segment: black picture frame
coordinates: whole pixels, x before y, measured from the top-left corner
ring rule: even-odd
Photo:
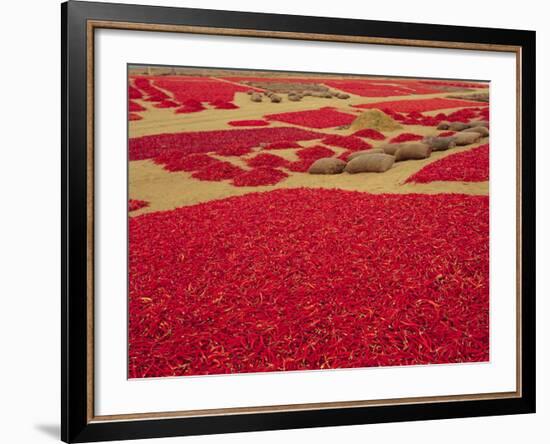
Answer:
[[[70,1],[61,5],[62,39],[62,127],[62,219],[62,331],[61,437],[64,442],[84,442],[314,427],[530,413],[535,412],[535,102],[535,31],[528,31],[420,24],[192,9]],[[529,119],[521,119],[520,198],[521,281],[520,332],[521,395],[509,398],[394,404],[347,408],[326,408],[315,410],[244,413],[221,415],[99,421],[90,416],[89,375],[91,371],[88,358],[90,337],[93,333],[93,314],[87,302],[89,287],[89,186],[88,174],[90,165],[87,149],[91,135],[87,132],[89,116],[87,83],[89,74],[87,43],[90,20],[115,22],[185,26],[274,32],[439,42],[493,45],[509,45],[519,48],[521,62],[519,67],[521,110]]]

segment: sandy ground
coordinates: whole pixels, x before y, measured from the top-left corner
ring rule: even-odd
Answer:
[[[169,172],[150,160],[129,162],[129,198],[148,201],[151,205],[140,210],[132,212],[132,216],[154,211],[167,210],[182,206],[239,195],[282,188],[311,187],[336,188],[374,193],[444,193],[489,194],[489,182],[472,183],[458,182],[434,182],[426,184],[403,184],[406,179],[426,165],[454,153],[474,148],[489,141],[486,137],[476,144],[433,153],[428,159],[395,163],[393,168],[384,173],[373,173],[329,175],[312,175],[287,171],[289,177],[273,186],[245,187],[235,187],[227,181],[218,182],[202,181],[192,178],[189,172]],[[266,114],[314,109],[326,106],[331,106],[346,112],[360,114],[361,110],[351,108],[350,105],[395,100],[424,99],[449,96],[449,91],[435,94],[383,97],[363,97],[352,95],[349,100],[306,97],[299,102],[284,101],[277,104],[265,101],[258,103],[251,102],[248,95],[244,93],[236,94],[234,103],[240,107],[234,110],[219,110],[209,109],[201,112],[188,114],[175,114],[173,109],[156,109],[149,102],[137,101],[149,110],[141,113],[143,120],[129,122],[129,137],[166,133],[234,128],[226,123],[232,120],[260,119]],[[435,128],[409,125],[402,129],[383,133],[390,138],[405,131],[426,136],[440,133]],[[248,170],[243,160],[256,154],[258,149],[244,158],[216,156]],[[275,154],[290,160],[298,160],[293,150],[270,150],[269,154]],[[339,130],[334,128],[321,130],[325,133],[348,135],[352,130]],[[317,140],[300,143],[305,146],[319,144]],[[272,122],[271,126],[293,126],[285,123]],[[453,110],[438,110],[424,114],[434,114]],[[346,150],[330,147],[339,154]],[[384,142],[368,141],[375,146]]]

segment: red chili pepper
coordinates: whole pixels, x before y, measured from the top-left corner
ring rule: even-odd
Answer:
[[[416,141],[421,140],[425,137],[424,136],[410,133],[403,133],[397,136],[396,136],[391,139],[390,140],[391,143],[397,143],[411,141]]]
[[[450,155],[444,158],[429,164],[416,173],[409,177],[405,182],[412,183],[426,183],[434,181],[452,181],[475,182],[485,181],[489,180],[489,145],[486,144],[469,150]]]
[[[129,375],[133,378],[335,368],[487,361],[489,354],[489,218],[487,197],[453,194],[376,195],[338,190],[300,188],[255,193],[129,218]],[[396,228],[414,225],[415,231]],[[273,168],[262,168],[266,171],[283,173]]]
[[[265,118],[269,120],[274,120],[316,129],[328,128],[351,124],[355,120],[356,116],[352,114],[341,112],[329,107],[325,107],[319,109],[266,115]]]

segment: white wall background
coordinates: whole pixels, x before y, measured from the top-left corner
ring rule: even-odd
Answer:
[[[1,48],[0,83],[0,409],[2,442],[38,444],[57,441],[59,430],[59,380],[60,206],[60,16],[58,0],[30,0],[5,3],[0,18]],[[548,343],[550,328],[545,315],[550,307],[547,298],[550,286],[544,279],[550,260],[548,252],[550,213],[549,200],[542,191],[550,188],[550,177],[543,167],[550,162],[550,154],[542,136],[550,113],[543,106],[549,98],[549,86],[542,81],[549,78],[550,35],[543,1],[527,0],[511,5],[470,0],[450,4],[430,0],[419,2],[400,0],[379,3],[342,0],[332,2],[280,0],[270,3],[248,0],[135,1],[117,0],[122,3],[145,3],[159,5],[401,21],[537,30],[537,128],[538,136],[537,157],[538,212],[537,216],[538,392],[538,413],[534,415],[359,426],[168,439],[150,442],[215,443],[343,442],[348,443],[433,443],[496,442],[503,444],[523,440],[534,443],[547,442],[550,417],[550,384],[545,376],[549,372],[550,350]]]

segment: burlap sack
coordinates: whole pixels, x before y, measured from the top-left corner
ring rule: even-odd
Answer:
[[[384,150],[380,148],[372,148],[374,149],[364,150],[358,151],[351,154],[346,158],[348,162],[352,160],[357,157],[362,156],[360,155],[375,154],[384,153]]]
[[[392,155],[394,155],[397,150],[405,145],[405,143],[388,143],[380,145],[379,144],[378,148],[383,149],[384,153]]]
[[[380,153],[376,153],[374,154],[369,154],[358,156],[346,164],[344,171],[345,171],[351,174],[366,172],[385,172],[393,166],[395,160],[394,156]]]
[[[455,138],[455,142],[457,146],[462,146],[472,144],[478,142],[482,135],[477,132],[463,132],[461,131],[454,136]]]
[[[262,96],[258,93],[252,93],[250,97],[252,102],[262,102]]]
[[[429,145],[432,149],[432,151],[443,151],[456,146],[455,136],[450,136],[448,137],[427,137],[423,139],[423,142]]]
[[[469,128],[469,124],[464,123],[460,122],[453,122],[449,124],[449,128],[448,129],[452,131],[461,131],[467,128]]]
[[[484,126],[473,126],[475,127],[468,128],[462,131],[463,132],[475,132],[479,133],[482,137],[488,137],[489,135],[489,129]]]
[[[340,174],[344,169],[347,163],[337,158],[330,158],[322,158],[317,160],[312,164],[308,170],[308,174]]]
[[[483,126],[487,128],[489,127],[489,121],[483,120],[479,120],[481,121],[471,121],[469,122],[469,126],[472,127]]]
[[[400,148],[396,151],[395,158],[396,162],[407,160],[423,159],[430,157],[432,150],[430,146],[424,143],[409,143]]]

